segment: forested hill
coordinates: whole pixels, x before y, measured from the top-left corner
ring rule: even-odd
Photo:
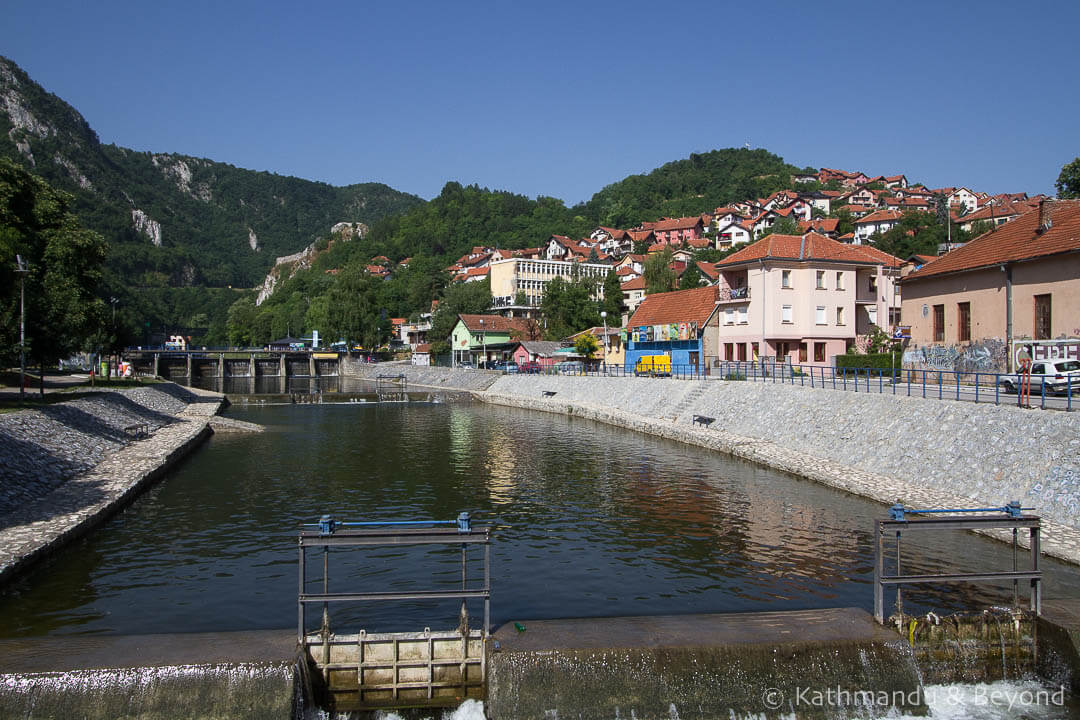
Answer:
[[[792,187],[791,175],[802,170],[786,163],[780,157],[762,149],[741,149],[730,148],[692,155],[687,159],[670,162],[645,175],[633,175],[603,188],[586,203],[581,214],[595,219],[604,226],[624,228],[662,217],[679,217],[699,214],[733,202],[766,196],[775,191]]]
[[[73,209],[84,225],[101,233],[110,244],[106,274],[130,287],[236,286],[249,288],[259,283],[277,256],[298,252],[339,221],[373,223],[387,215],[403,212],[424,202],[419,198],[376,183],[336,187],[323,183],[243,169],[210,160],[174,154],[151,154],[100,143],[96,134],[77,110],[43,89],[11,60],[0,57],[0,155],[8,156],[56,187],[74,194]]]

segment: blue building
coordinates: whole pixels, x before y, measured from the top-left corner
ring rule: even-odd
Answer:
[[[718,360],[719,348],[719,294],[715,286],[654,294],[645,297],[631,318],[626,329],[626,368],[631,371],[640,357],[648,355],[666,355],[670,357],[673,370],[704,372]]]

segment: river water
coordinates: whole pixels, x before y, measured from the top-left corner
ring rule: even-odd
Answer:
[[[547,618],[755,611],[855,606],[872,610],[872,522],[885,512],[875,503],[693,447],[581,419],[470,403],[370,403],[231,407],[227,415],[267,426],[263,434],[216,434],[165,479],[95,533],[7,587],[0,596],[5,636],[84,633],[129,634],[285,628],[296,626],[297,528],[327,512],[342,520],[452,519],[462,510],[494,528],[492,623]],[[331,591],[451,588],[460,576],[457,549],[427,554],[391,548],[363,553],[331,553]],[[1011,553],[1005,545],[958,532],[905,545],[905,571],[1011,569]],[[457,607],[450,604],[335,607],[334,629],[345,632],[457,627]],[[954,585],[905,594],[905,609],[946,611],[1011,601],[1012,587]],[[1080,595],[1080,572],[1069,566],[1045,560],[1047,597]],[[479,554],[472,555],[470,575],[479,574]],[[316,557],[308,578],[321,576],[321,564]],[[481,609],[470,605],[475,625]]]

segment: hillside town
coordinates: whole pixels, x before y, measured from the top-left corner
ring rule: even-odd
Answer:
[[[1080,268],[1079,203],[1023,193],[988,194],[963,187],[928,188],[901,175],[885,176],[825,168],[814,174],[793,176],[794,188],[720,207],[693,216],[661,219],[625,229],[599,226],[585,239],[552,234],[544,246],[517,250],[477,246],[446,269],[455,283],[489,282],[491,299],[489,315],[461,315],[450,339],[453,364],[486,367],[522,362],[544,366],[595,359],[607,365],[633,366],[642,356],[665,355],[675,364],[707,372],[722,361],[769,360],[808,366],[830,366],[837,356],[872,346],[877,335],[904,342],[905,362],[913,367],[939,367],[944,356],[952,369],[1009,370],[1008,348],[1015,339],[1062,340],[1062,352],[1075,354],[1080,344]],[[581,331],[595,335],[600,353],[584,359],[572,346],[577,336],[545,342],[537,326],[547,286],[557,278],[565,282],[588,281],[593,300],[604,301],[605,280],[612,272],[619,280],[622,313],[604,315],[604,325]],[[911,213],[947,213],[950,231],[957,227],[974,240],[940,243],[936,253],[897,257],[876,247],[880,239]],[[418,321],[394,320],[395,335],[412,349],[414,364],[430,364],[429,314]],[[664,256],[672,286],[649,289],[645,266]],[[389,258],[376,257],[368,271],[386,278],[392,272]]]

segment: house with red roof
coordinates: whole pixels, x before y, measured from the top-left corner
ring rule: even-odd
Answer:
[[[895,210],[877,210],[858,219],[854,220],[854,244],[864,244],[869,242],[872,236],[884,233],[899,223],[901,213]]]
[[[467,314],[460,314],[450,337],[454,364],[463,363],[487,366],[501,359],[507,359],[513,351],[518,340],[527,339],[533,330],[533,325],[527,319],[519,318],[510,319],[499,315]]]
[[[722,223],[718,225],[716,237],[716,249],[722,250],[730,248],[736,245],[748,243],[753,239],[753,229],[752,222],[739,217],[738,219]]]
[[[715,362],[717,322],[717,289],[714,285],[695,289],[652,294],[644,298],[631,317],[626,328],[626,368],[632,368],[643,355],[668,355],[674,372],[692,370],[705,373]]]
[[[857,335],[867,334],[875,324],[888,329],[898,304],[894,286],[902,261],[875,248],[845,244],[811,231],[803,235],[769,235],[717,263],[718,279],[718,357],[725,361],[747,361],[767,357],[794,364],[830,366],[835,355],[844,354]]]
[[[700,216],[691,216],[693,217],[666,218],[651,224],[650,228],[655,235],[657,244],[679,245],[684,243],[689,244],[703,235],[705,224]]]
[[[906,276],[903,280],[902,322],[911,326],[911,347],[948,346],[963,348],[985,342],[1012,347],[1013,342],[1023,339],[1042,340],[1077,338],[1076,344],[1067,344],[1067,353],[1080,353],[1080,212],[1080,200],[1045,200],[1032,210],[980,236]],[[985,369],[1005,371],[1014,367],[1010,352],[1004,357],[993,357],[994,365]],[[1036,344],[1034,356],[1037,360],[1044,347]]]

